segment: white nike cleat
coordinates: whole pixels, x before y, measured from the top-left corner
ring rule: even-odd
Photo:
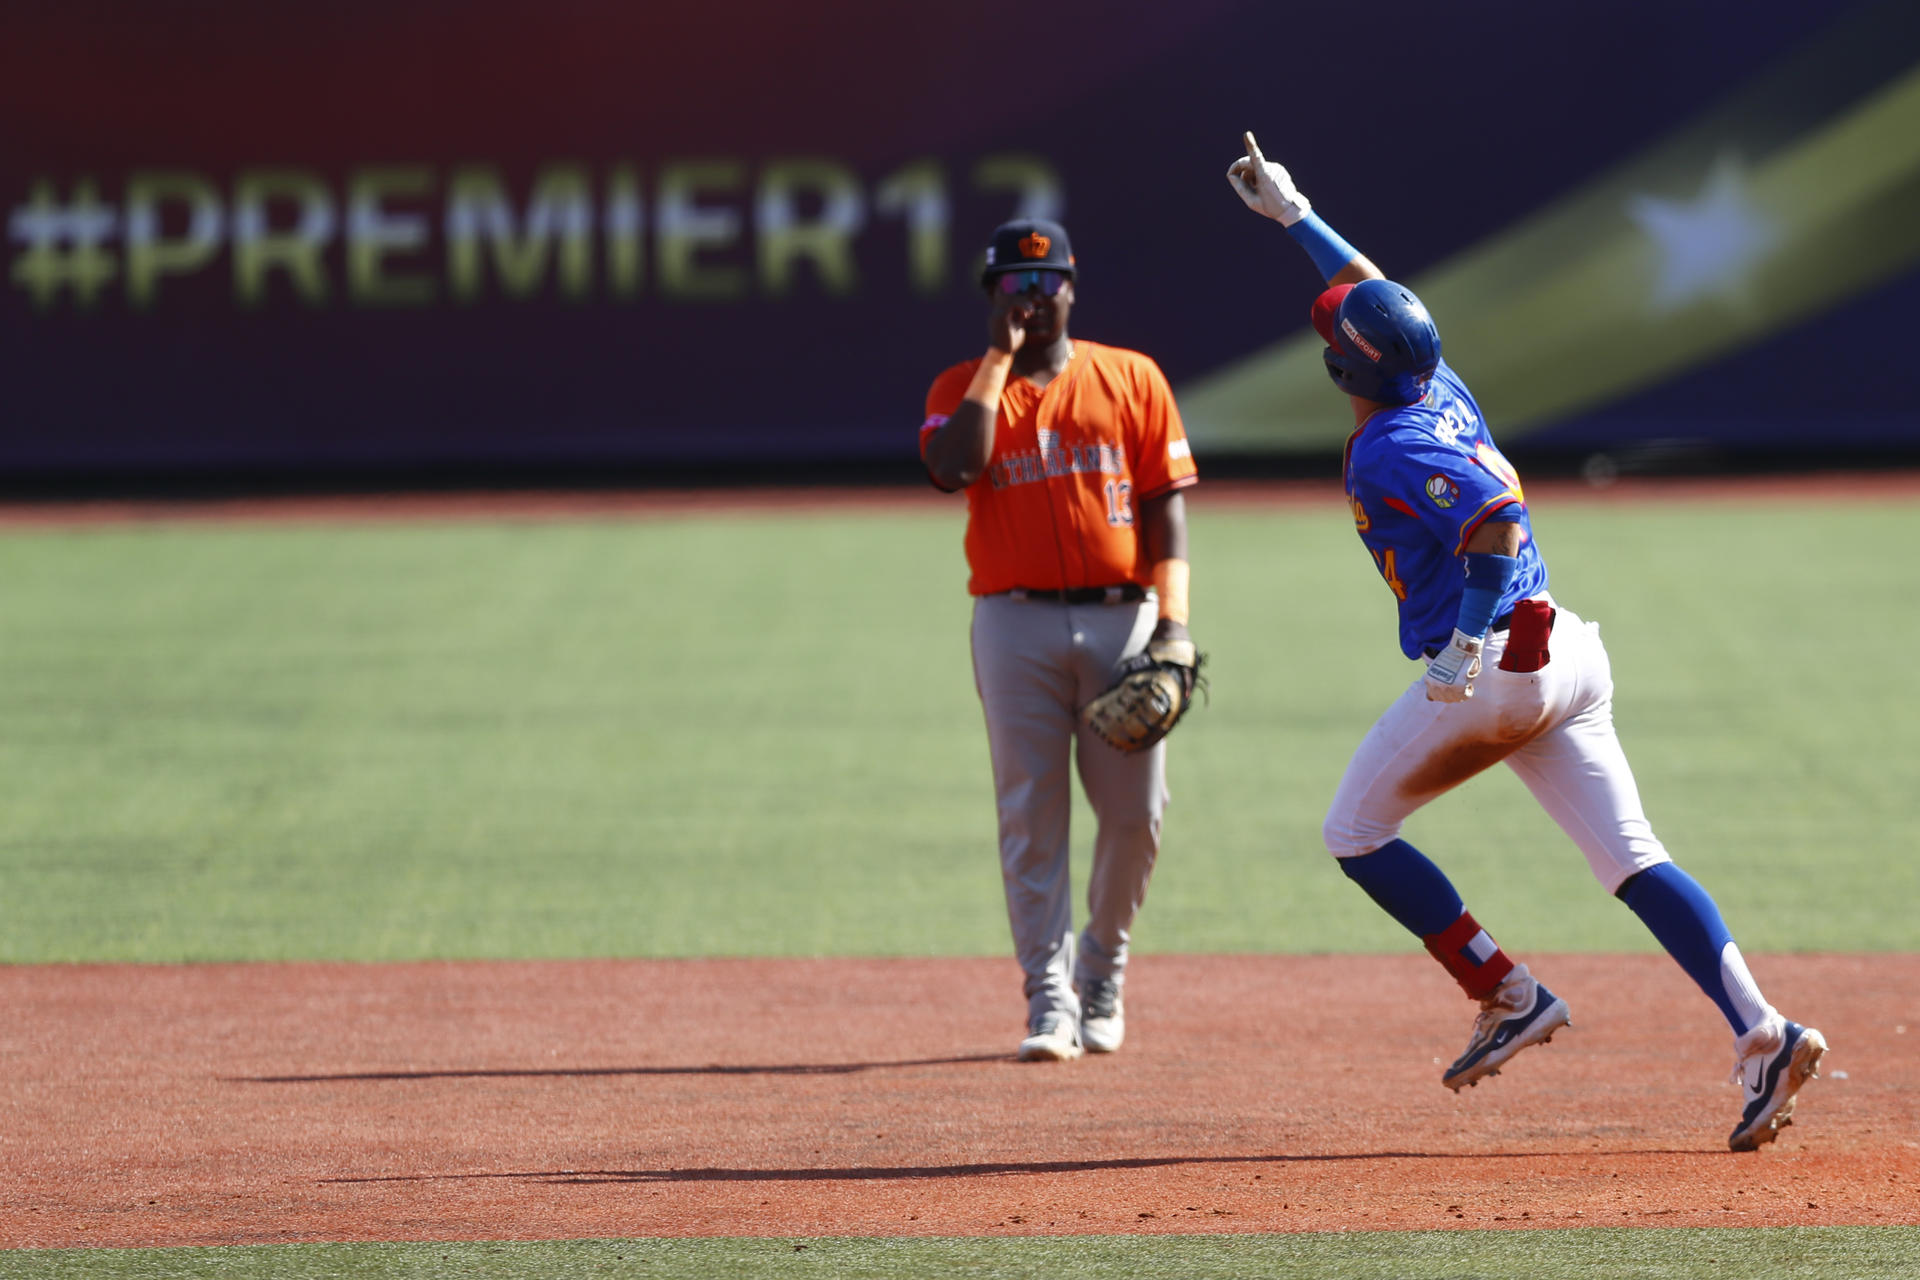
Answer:
[[[1443,1084],[1456,1091],[1494,1074],[1522,1049],[1534,1044],[1547,1043],[1559,1028],[1571,1025],[1567,1004],[1531,977],[1526,965],[1517,965],[1497,989],[1483,1000],[1467,1050],[1443,1074]]]
[[[1120,983],[1112,978],[1088,980],[1081,989],[1082,1009],[1080,1031],[1085,1050],[1091,1053],[1110,1053],[1118,1050],[1124,1041],[1125,1031],[1124,1003]]]
[[[1751,1151],[1777,1139],[1779,1130],[1791,1124],[1797,1091],[1818,1074],[1818,1066],[1829,1045],[1819,1030],[1782,1019],[1777,1014],[1736,1041],[1737,1059],[1732,1077],[1740,1083],[1746,1103],[1740,1119],[1728,1140],[1731,1151]]]
[[[1020,1061],[1067,1061],[1079,1058],[1083,1051],[1077,1021],[1071,1014],[1057,1010],[1040,1014],[1030,1026],[1030,1033],[1020,1044],[1018,1055]]]

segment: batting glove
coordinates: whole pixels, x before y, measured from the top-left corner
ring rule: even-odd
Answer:
[[[1265,158],[1250,130],[1242,136],[1247,153],[1228,168],[1227,177],[1234,190],[1251,209],[1286,226],[1293,226],[1311,211],[1310,201],[1298,189],[1284,167]]]
[[[1427,700],[1456,703],[1473,697],[1472,681],[1481,673],[1482,639],[1470,636],[1456,629],[1449,645],[1430,661],[1425,676]]]

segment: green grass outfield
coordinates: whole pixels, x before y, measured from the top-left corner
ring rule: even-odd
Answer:
[[[1550,1231],[898,1239],[705,1239],[466,1244],[306,1245],[209,1249],[0,1252],[0,1280],[406,1280],[444,1277],[468,1280],[545,1280],[552,1277],[727,1277],[731,1280],[787,1280],[815,1276],[846,1280],[1045,1277],[1049,1280],[1237,1280],[1246,1276],[1281,1280],[1477,1280],[1599,1276],[1611,1280],[1893,1280],[1911,1276],[1920,1265],[1920,1233],[1903,1229],[1858,1227],[1747,1229],[1590,1229]]]
[[[852,954],[1002,954],[1007,949],[983,731],[971,684],[958,506],[939,510],[539,523],[143,525],[1,533],[0,962]],[[1920,769],[1920,723],[1908,703],[1911,638],[1920,632],[1920,506],[1892,500],[1835,506],[1772,501],[1690,508],[1546,505],[1535,520],[1564,604],[1604,623],[1620,687],[1616,712],[1657,830],[1714,892],[1749,950],[1915,950],[1910,788]],[[1390,603],[1335,500],[1319,510],[1212,509],[1194,499],[1195,633],[1212,657],[1214,696],[1174,738],[1166,848],[1136,939],[1142,951],[1400,951],[1417,946],[1349,887],[1318,847],[1319,818],[1352,745],[1414,670],[1396,653]],[[1846,1230],[1512,1232],[970,1240],[725,1240],[0,1252],[0,1277],[697,1275],[1606,1276],[1899,1276],[1920,1269],[1920,1231]],[[1409,834],[1447,864],[1481,916],[1515,949],[1649,950],[1652,943],[1508,774],[1497,769],[1415,819]]]
[[[958,506],[933,511],[531,524],[123,526],[0,534],[1,723],[0,962],[839,954],[1000,954],[1007,946],[983,728],[971,681]],[[1892,501],[1832,507],[1776,501],[1696,509],[1548,506],[1537,519],[1563,603],[1603,624],[1617,670],[1619,724],[1658,832],[1715,894],[1749,950],[1914,949],[1920,873],[1909,843],[1920,730],[1906,694],[1920,612],[1920,506]],[[1213,694],[1173,739],[1166,847],[1137,936],[1142,951],[1391,951],[1417,946],[1345,882],[1318,844],[1321,814],[1352,746],[1413,670],[1394,646],[1391,599],[1354,539],[1342,510],[1212,511],[1195,499],[1196,635],[1212,656]],[[1494,770],[1413,819],[1409,836],[1441,859],[1508,946],[1526,949],[1649,949],[1644,929],[1592,883],[1581,857],[1505,770]]]

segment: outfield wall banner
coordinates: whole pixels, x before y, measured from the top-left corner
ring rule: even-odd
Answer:
[[[150,5],[10,5],[0,55],[0,183],[7,269],[0,301],[0,470],[514,464],[825,463],[911,457],[926,384],[985,345],[977,269],[987,232],[1009,215],[1059,216],[1071,229],[1082,272],[1075,333],[1148,351],[1167,369],[1202,453],[1335,452],[1346,426],[1304,318],[1320,281],[1286,235],[1244,211],[1222,176],[1251,128],[1340,232],[1429,301],[1448,348],[1509,444],[1595,450],[1658,439],[1815,449],[1920,444],[1905,373],[1920,317],[1920,5],[1682,4],[1636,0],[1512,10],[1380,0],[1361,19],[1239,0],[918,6],[859,0],[815,8],[742,0],[667,10],[566,0],[344,1],[323,7],[158,1]]]

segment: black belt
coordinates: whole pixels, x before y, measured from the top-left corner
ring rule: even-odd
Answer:
[[[1015,588],[1003,593],[1013,599],[1020,600],[1054,602],[1072,604],[1115,604],[1140,602],[1145,599],[1147,589],[1135,582],[1112,586],[1063,589],[1039,589]]]
[[[1493,620],[1489,628],[1489,633],[1509,630],[1513,612],[1510,610]],[[1436,656],[1441,650],[1427,646],[1423,651],[1424,656],[1430,659]]]

